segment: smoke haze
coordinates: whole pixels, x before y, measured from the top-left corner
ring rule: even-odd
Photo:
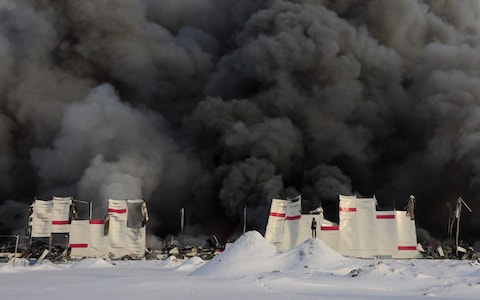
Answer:
[[[381,207],[403,209],[411,193],[416,196],[417,225],[435,236],[446,235],[448,216],[446,202],[453,204],[461,196],[475,212],[463,216],[462,233],[478,240],[480,201],[480,7],[479,1],[404,0],[267,1],[253,0],[88,0],[84,1],[24,0],[1,0],[0,9],[0,214],[4,233],[24,228],[28,205],[34,197],[71,196],[84,201],[93,201],[95,217],[101,218],[105,212],[106,199],[145,198],[150,212],[149,231],[160,238],[179,230],[179,209],[185,206],[191,231],[198,234],[221,233],[227,235],[241,231],[244,205],[248,211],[248,228],[264,231],[271,198],[302,195],[305,211],[319,206],[334,207],[339,193],[376,196]]]

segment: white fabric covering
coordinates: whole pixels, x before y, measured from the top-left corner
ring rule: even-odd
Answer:
[[[53,202],[52,225],[52,233],[65,233],[69,232],[70,222],[69,217],[70,219],[70,208],[72,204],[72,197],[53,197]]]
[[[90,242],[90,224],[89,220],[72,220],[71,222],[69,239],[69,246],[71,249],[70,256],[73,258],[89,257],[91,254],[89,246]]]
[[[286,225],[287,225],[285,229],[286,233],[286,238],[283,250],[291,249],[302,242],[298,241],[300,228],[301,210],[301,202],[300,198],[292,200],[287,200],[286,218]]]
[[[90,256],[95,257],[106,257],[108,254],[108,240],[106,236],[104,236],[104,220],[89,220],[90,238]]]
[[[143,199],[134,199],[130,200],[127,200],[128,214],[128,220],[131,220],[130,224],[136,228],[127,228],[127,253],[131,256],[135,258],[142,258],[145,254],[146,232],[145,226],[142,226],[142,222],[145,216],[142,214],[146,213],[145,209],[143,204],[145,203]]]
[[[50,237],[51,233],[51,229],[53,204],[52,200],[43,200],[35,199],[33,206],[32,227],[32,231],[31,236],[35,238],[38,237]]]
[[[70,257],[100,257],[121,258],[128,255],[134,258],[143,258],[145,254],[146,236],[146,221],[148,221],[148,213],[146,204],[143,199],[121,200],[109,199],[107,215],[109,220],[109,227],[108,234],[104,233],[106,225],[104,220],[70,220],[71,206],[73,202],[73,197],[55,197],[51,200],[34,200],[32,207],[31,223],[32,229],[31,238],[48,238],[53,233],[64,233],[69,235]],[[131,218],[129,224],[134,228],[127,228],[127,218]]]
[[[113,258],[121,258],[127,254],[126,244],[127,228],[127,204],[126,200],[120,200],[108,199],[108,213],[110,216],[109,232],[108,237],[110,249],[110,256]]]
[[[287,205],[287,202],[282,199],[272,199],[271,207],[265,233],[265,239],[279,248],[283,248],[284,236],[284,228]]]
[[[312,237],[311,224],[312,218],[316,218],[317,224],[317,238],[321,239],[330,247],[343,255],[368,258],[369,257],[413,258],[418,256],[416,236],[415,220],[411,220],[406,211],[376,211],[377,202],[375,198],[358,198],[354,196],[339,195],[339,224],[324,219],[323,214],[302,214],[299,218],[298,214],[301,206],[300,200],[296,203],[289,200],[273,199],[265,236],[266,240],[274,244],[282,251],[290,250],[304,241]]]

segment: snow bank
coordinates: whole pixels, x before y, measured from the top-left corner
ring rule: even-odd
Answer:
[[[0,264],[0,273],[14,273],[22,271],[27,268],[28,268],[30,262],[26,259],[20,258],[13,258],[8,261],[8,262]]]
[[[156,267],[168,269],[172,269],[177,267],[185,262],[185,259],[180,259],[174,256],[170,256],[165,259],[160,262],[162,263],[157,264]]]
[[[276,257],[277,265],[283,269],[281,270],[289,270],[301,268],[319,269],[336,264],[347,261],[348,259],[329,247],[322,241],[315,238],[311,238],[290,251],[280,254]]]
[[[190,272],[195,270],[204,264],[205,264],[205,261],[198,257],[192,257],[188,259],[175,268],[175,270],[182,271],[186,271]]]
[[[249,231],[244,234],[222,253],[215,257],[190,274],[193,275],[213,275],[218,276],[241,275],[256,272],[270,271],[275,268],[271,263],[271,258],[279,252],[276,247],[269,243],[256,231]]]
[[[69,267],[72,268],[113,268],[114,266],[110,263],[104,260],[105,259],[90,258],[86,258],[74,263]]]
[[[319,239],[310,239],[288,252],[280,253],[276,247],[269,243],[256,231],[250,231],[241,236],[236,242],[221,254],[206,263],[190,274],[192,275],[215,276],[242,276],[253,273],[278,272],[297,269],[314,268],[322,268],[343,261],[347,259],[327,246]]]
[[[262,235],[256,231],[249,231],[244,234],[222,253],[221,255],[225,256],[225,259],[234,259],[245,259],[270,257],[271,256],[278,253],[278,249],[273,245],[266,241]]]

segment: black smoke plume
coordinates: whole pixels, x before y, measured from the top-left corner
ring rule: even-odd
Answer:
[[[305,210],[321,205],[334,208],[339,193],[376,196],[381,207],[403,209],[410,194],[416,195],[417,224],[437,237],[447,234],[448,211],[445,203],[461,197],[473,208],[473,213],[464,217],[463,234],[479,239],[480,183],[480,6],[479,1],[389,0],[282,1],[238,0],[4,0],[0,2],[0,208],[2,231],[11,232],[25,227],[27,207],[34,197],[70,196],[94,203],[96,217],[103,217],[107,198],[146,198],[150,210],[150,232],[160,237],[179,231],[179,209],[185,208],[190,229],[199,234],[220,233],[226,236],[242,230],[243,207],[247,206],[247,229],[264,230],[271,197],[303,195]]]

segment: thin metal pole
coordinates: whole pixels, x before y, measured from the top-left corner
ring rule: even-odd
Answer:
[[[247,232],[246,231],[246,227],[247,215],[247,206],[246,203],[244,207],[243,220],[243,233]]]
[[[17,234],[16,237],[15,253],[16,254],[17,254],[19,242],[19,234]]]
[[[180,212],[181,214],[181,233],[183,236],[184,230],[184,208],[181,208]]]
[[[89,205],[89,220],[92,220],[93,208],[92,202],[90,200]]]
[[[459,232],[460,216],[461,206],[456,208],[460,211],[458,211],[458,215],[456,227],[456,254],[458,258],[458,253],[459,237]]]

